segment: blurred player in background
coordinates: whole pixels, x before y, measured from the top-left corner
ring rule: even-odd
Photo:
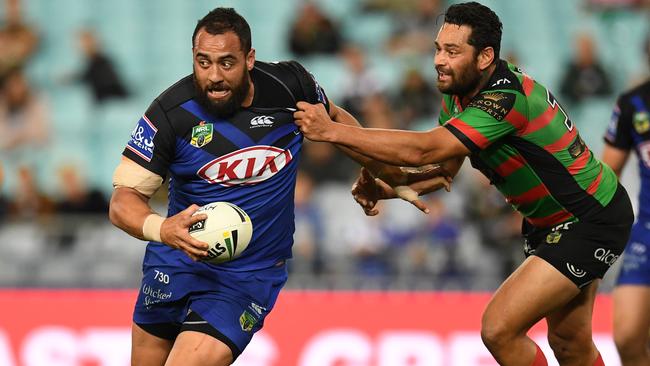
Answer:
[[[450,6],[436,40],[435,66],[438,73],[438,87],[444,94],[439,126],[425,132],[371,129],[343,125],[330,120],[323,106],[300,102],[294,117],[307,138],[341,144],[369,157],[390,164],[412,166],[442,162],[449,172],[455,173],[468,155],[472,166],[481,171],[525,218],[523,225],[526,259],[495,293],[483,315],[481,335],[485,344],[500,365],[509,366],[548,365],[545,356],[526,332],[543,317],[548,322],[548,340],[560,365],[604,365],[592,338],[592,312],[599,281],[625,248],[633,220],[632,207],[626,192],[611,169],[596,159],[580,137],[576,128],[551,93],[516,67],[499,58],[502,25],[497,15],[486,6],[471,2]],[[394,192],[384,185],[379,186],[364,172],[352,191],[367,212],[373,210],[375,199],[394,196]]]
[[[641,85],[623,94],[619,97],[606,133],[602,161],[611,167],[616,174],[620,175],[628,159],[630,150],[634,149],[638,157],[641,182],[637,221],[633,227],[629,243],[624,253],[622,266],[613,295],[614,301],[614,339],[624,366],[645,366],[650,364],[650,264],[649,260],[650,250],[650,79]],[[650,37],[646,42],[646,53],[650,62]]]
[[[230,8],[216,8],[199,21],[193,34],[193,74],[180,80],[156,98],[134,129],[114,175],[114,190],[110,207],[111,222],[132,236],[149,241],[143,264],[143,278],[133,317],[132,336],[132,364],[137,365],[224,365],[232,363],[262,326],[287,278],[285,261],[291,257],[294,227],[294,194],[298,160],[303,138],[293,119],[296,102],[303,101],[322,104],[332,119],[342,123],[358,125],[356,121],[345,111],[332,104],[310,74],[297,62],[264,63],[256,61],[249,26],[244,18]],[[206,215],[191,216],[200,206],[215,201],[230,201],[246,211],[252,220],[254,231],[250,245],[240,258],[218,266],[197,260],[207,257],[207,245],[190,236],[187,229]],[[348,154],[388,181],[401,179],[406,183],[407,174],[396,167],[387,167],[348,150]],[[169,205],[166,219],[155,213],[149,205],[149,199],[161,185],[169,177]],[[434,178],[414,188],[426,191],[447,185],[446,178]],[[422,208],[415,191],[402,187],[416,198],[413,203]],[[433,169],[426,173],[432,176],[441,170]]]

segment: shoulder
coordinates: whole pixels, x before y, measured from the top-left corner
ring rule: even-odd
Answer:
[[[517,67],[503,60],[499,60],[497,63],[496,69],[485,87],[480,92],[501,91],[512,93],[518,93],[524,96],[524,91],[522,83],[523,77],[523,72]]]
[[[188,75],[178,81],[163,92],[155,99],[163,110],[165,112],[166,112],[182,104],[195,97],[196,93],[193,81],[193,75]]]
[[[639,96],[643,97],[650,98],[650,80],[647,81],[635,87],[624,92],[618,97],[619,103],[628,103],[634,98]]]
[[[257,85],[275,90],[279,93],[280,90],[284,90],[288,95],[294,104],[299,101],[307,101],[312,103],[316,102],[320,99],[318,93],[320,88],[313,77],[305,67],[296,61],[262,62],[257,60],[253,72],[253,76]]]

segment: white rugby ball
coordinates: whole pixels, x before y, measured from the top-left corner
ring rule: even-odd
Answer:
[[[208,218],[195,223],[188,229],[191,236],[208,244],[208,256],[204,261],[210,263],[217,264],[229,261],[236,258],[246,249],[250,242],[253,230],[251,219],[244,210],[233,204],[228,202],[215,202],[204,205],[193,214],[206,214]]]

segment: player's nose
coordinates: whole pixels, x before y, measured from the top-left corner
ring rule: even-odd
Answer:
[[[208,69],[207,76],[208,80],[212,83],[216,83],[220,82],[224,80],[223,76],[218,66],[214,65]]]

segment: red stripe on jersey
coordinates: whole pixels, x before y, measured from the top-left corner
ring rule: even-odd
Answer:
[[[467,137],[476,145],[481,149],[483,149],[489,145],[490,141],[486,137],[473,127],[458,118],[454,117],[447,122],[451,124]]]
[[[593,195],[597,190],[600,184],[602,177],[603,170],[601,165],[599,173],[597,177],[590,185],[587,189],[587,193],[593,196]]]
[[[442,100],[442,108],[444,112],[448,115],[450,115],[449,109],[444,98]]]
[[[523,80],[522,85],[524,92],[526,96],[530,96],[534,88],[534,83],[533,79],[532,79],[526,75],[523,75]]]
[[[136,149],[132,147],[129,145],[128,145],[125,147],[140,157],[148,162],[152,161],[150,160],[152,159],[148,157],[143,154]]]
[[[520,135],[525,135],[536,131],[547,126],[551,122],[555,116],[559,108],[554,109],[549,106],[549,108],[536,118],[530,121],[527,127]]]
[[[459,98],[456,95],[455,97],[454,95],[453,100],[455,103],[458,109],[458,111],[462,111],[463,109],[462,105]]]
[[[513,108],[510,111],[505,117],[505,120],[515,127],[517,131],[520,131],[524,129],[528,121],[526,117],[522,114]]]
[[[527,217],[526,220],[531,224],[536,227],[542,227],[540,228],[549,227],[561,223],[570,219],[573,215],[568,212],[564,210],[562,210],[555,213],[545,217],[537,218],[531,218]]]
[[[513,156],[499,165],[495,170],[501,177],[507,177],[517,170],[525,165],[523,158],[519,155]]]
[[[506,196],[506,201],[511,204],[521,205],[522,204],[531,203],[544,197],[550,194],[550,193],[547,189],[543,184],[540,184],[534,187],[527,191],[519,195],[515,196]]]
[[[563,134],[562,137],[553,143],[546,145],[545,148],[548,151],[552,153],[559,151],[565,148],[572,143],[577,134],[577,129],[574,129]]]
[[[587,148],[568,168],[568,170],[572,175],[577,173],[585,167],[589,160],[591,156],[591,151]]]

